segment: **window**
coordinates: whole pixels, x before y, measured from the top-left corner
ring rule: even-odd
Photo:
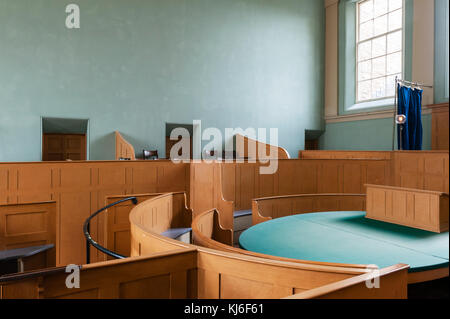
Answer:
[[[357,3],[356,44],[356,102],[358,103],[395,97],[395,77],[402,78],[403,62],[403,0],[365,0]]]

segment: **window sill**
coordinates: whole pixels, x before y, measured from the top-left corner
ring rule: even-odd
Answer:
[[[385,99],[373,101],[358,103],[348,107],[346,111],[367,111],[368,109],[372,109],[376,108],[394,106],[395,104],[395,99],[393,98],[387,98],[389,99]]]

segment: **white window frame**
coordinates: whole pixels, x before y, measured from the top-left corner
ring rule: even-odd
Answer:
[[[401,76],[404,77],[405,49],[405,1],[403,0],[401,9],[396,9],[402,11],[402,23],[401,27],[369,38],[362,41],[360,41],[360,25],[359,21],[360,13],[360,4],[370,0],[361,0],[356,3],[356,52],[355,61],[356,65],[355,70],[355,105],[351,108],[362,108],[382,106],[390,103],[395,98],[395,94],[391,96],[386,96],[378,98],[373,98],[365,100],[359,100],[359,82],[368,81],[372,81],[381,78],[386,78],[389,76],[397,74],[387,74],[387,58],[385,65],[385,72],[383,76],[378,77],[367,80],[359,81],[358,74],[359,76],[359,63],[373,60],[374,58],[359,61],[359,51],[358,53],[359,44],[373,40],[381,37],[386,36],[386,53],[375,58],[386,57],[391,54],[401,52]],[[389,53],[387,53],[387,39],[388,35],[400,31],[402,34],[402,39],[401,50]],[[391,12],[395,12],[396,10],[392,11],[387,11],[386,16]],[[378,17],[384,16],[382,15]]]

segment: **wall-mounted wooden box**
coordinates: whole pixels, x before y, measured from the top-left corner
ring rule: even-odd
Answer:
[[[425,230],[439,233],[449,230],[449,194],[441,192],[388,186],[366,184],[366,218],[402,225]]]

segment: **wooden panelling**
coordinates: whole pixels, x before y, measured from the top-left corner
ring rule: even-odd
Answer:
[[[117,131],[115,131],[115,158],[116,160],[125,159],[134,160],[136,159],[135,155],[135,151],[133,146],[123,138],[121,134]]]
[[[438,191],[448,193],[449,191],[449,151],[423,152],[406,151],[404,152],[394,152],[394,159],[395,166],[394,171],[394,186],[417,189]],[[381,185],[386,183],[376,183]]]
[[[449,105],[447,102],[446,104],[430,105],[427,107],[432,109],[432,150],[449,150]]]
[[[405,279],[408,266],[400,264],[379,270],[380,288],[372,289],[365,287],[365,282],[371,280],[372,270],[359,271],[345,268],[307,265],[268,260],[220,252],[203,248],[192,248],[145,256],[85,265],[80,268],[80,288],[66,288],[66,274],[61,272],[44,272],[31,274],[20,279],[0,280],[1,298],[9,298],[96,299],[159,298],[240,299],[270,299],[287,297],[296,298],[317,298],[335,294],[343,298],[406,298],[407,283]]]
[[[43,263],[39,260],[35,260],[35,265],[44,265],[49,268],[56,265],[56,253],[58,245],[56,238],[56,202],[49,202],[21,204],[0,205],[0,250],[14,249],[19,248],[49,244],[54,244],[56,248],[51,249],[45,254],[35,258],[40,258],[45,255],[46,259]]]
[[[298,155],[299,159],[367,159],[390,160],[392,152],[388,151],[353,151],[331,150],[301,150]]]
[[[367,212],[366,217],[369,218],[426,230],[440,233],[449,230],[449,195],[441,192],[427,191],[377,185],[367,185]]]
[[[364,192],[364,184],[368,183],[391,184],[391,161],[384,159],[377,160],[369,159],[355,159],[325,160],[278,160],[278,170],[272,175],[263,175],[259,173],[260,163],[237,162],[191,163],[191,201],[194,215],[215,208],[220,212],[220,222],[223,227],[233,229],[233,211],[251,209],[251,201],[256,198],[275,196],[301,194],[336,193],[360,194]],[[212,194],[212,196],[205,196],[205,194]]]
[[[82,162],[11,163],[0,163],[0,204],[11,204],[53,200],[57,202],[56,215],[56,247],[57,265],[78,264],[85,262],[85,239],[82,232],[82,226],[88,216],[105,205],[105,197],[117,195],[155,193],[168,192],[189,192],[189,164],[175,164],[170,161],[112,161],[98,162],[94,161]],[[96,218],[91,223],[91,233],[94,239],[102,241],[105,235],[105,222]],[[104,259],[104,255],[92,247],[91,256],[93,261]]]
[[[15,281],[4,283],[0,283],[0,299],[35,299],[39,298],[39,291],[38,282],[39,278],[31,278],[23,280]]]
[[[254,199],[252,205],[252,217],[253,225],[273,219],[292,215],[316,212],[337,211],[361,211],[365,210],[365,195],[361,194],[304,194],[300,195],[296,195],[272,197],[268,198]]]
[[[407,290],[405,287],[408,281],[408,275],[407,270],[404,265],[399,264],[379,270],[379,287],[367,289],[367,282],[372,283],[374,279],[372,274],[365,274],[313,289],[305,291],[295,295],[285,298],[288,299],[309,299],[313,298],[322,299],[407,299]]]
[[[113,299],[119,298],[123,299],[174,298],[189,298],[186,279],[188,271],[196,268],[196,251],[192,249],[183,251],[162,253],[151,257],[118,260],[86,265],[80,269],[80,289],[69,289],[65,287],[66,274],[57,274],[44,277],[42,298],[90,298]]]
[[[291,296],[297,291],[304,291],[339,282],[350,278],[359,277],[357,281],[363,283],[363,277],[356,275],[360,270],[343,268],[289,263],[278,261],[270,261],[252,257],[226,253],[213,253],[209,250],[204,248],[198,248],[198,270],[203,272],[202,276],[203,280],[198,283],[199,287],[206,286],[198,298],[215,298],[250,299],[254,298],[271,299]],[[392,284],[403,294],[396,294],[396,298],[406,298],[406,280]],[[398,265],[391,271],[396,272],[402,272],[406,279],[408,265]],[[382,292],[385,298],[394,297],[393,293],[388,290]]]

